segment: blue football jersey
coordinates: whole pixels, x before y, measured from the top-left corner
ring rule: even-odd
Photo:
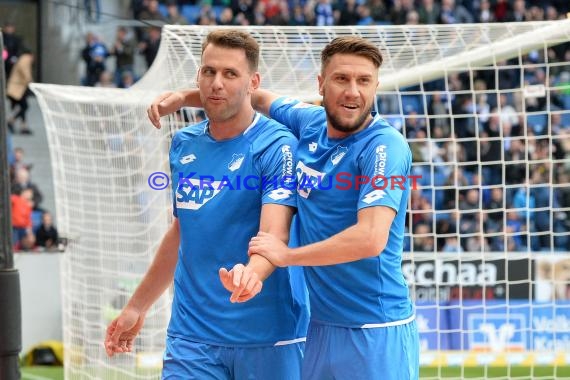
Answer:
[[[250,301],[243,303],[229,303],[230,294],[220,282],[218,272],[221,267],[231,269],[236,263],[248,263],[248,246],[250,239],[258,233],[262,205],[271,203],[296,207],[294,170],[297,141],[290,131],[276,122],[258,114],[252,124],[243,134],[231,139],[217,141],[209,135],[207,121],[181,129],[174,136],[170,151],[174,214],[178,218],[181,230],[179,256],[174,279],[174,295],[171,320],[168,329],[168,335],[198,342],[226,346],[265,346],[305,337],[308,320],[308,309],[303,276],[298,274],[299,268],[279,268],[264,282],[262,291]]]
[[[290,128],[299,139],[297,167],[299,242],[301,246],[324,240],[357,223],[357,210],[374,206],[386,206],[396,210],[396,215],[389,232],[389,237],[386,247],[378,256],[338,265],[305,267],[305,276],[310,295],[311,319],[321,323],[349,327],[369,327],[408,320],[413,316],[413,308],[401,267],[406,212],[410,186],[407,180],[411,166],[411,152],[404,138],[398,131],[377,115],[366,129],[342,139],[332,139],[327,136],[326,115],[323,107],[306,104],[290,98],[280,98],[271,105],[271,117]]]

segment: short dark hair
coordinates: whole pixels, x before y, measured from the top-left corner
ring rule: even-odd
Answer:
[[[250,67],[251,71],[257,71],[259,62],[259,46],[256,40],[248,33],[236,30],[219,29],[221,30],[216,30],[209,33],[202,45],[202,55],[206,47],[210,44],[224,48],[239,49],[243,49]]]
[[[346,36],[344,37],[338,37],[332,40],[321,52],[321,72],[323,72],[333,56],[337,54],[350,54],[360,56],[369,59],[378,69],[383,62],[383,57],[378,47],[369,41],[363,38],[354,36]]]

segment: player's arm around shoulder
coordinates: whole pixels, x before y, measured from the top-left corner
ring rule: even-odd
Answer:
[[[172,92],[166,92],[161,94],[155,98],[147,109],[147,115],[150,121],[155,127],[159,129],[161,128],[160,119],[162,117],[178,111],[181,107],[203,107],[200,99],[199,90],[195,89]]]

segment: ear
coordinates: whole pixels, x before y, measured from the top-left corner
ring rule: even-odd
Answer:
[[[199,68],[196,74],[196,87],[199,88],[200,72],[200,68]]]
[[[251,77],[250,82],[250,92],[252,93],[259,88],[261,82],[261,78],[259,72],[255,72]]]
[[[318,83],[319,95],[323,96],[324,90],[324,85],[325,79],[320,73],[318,76]]]

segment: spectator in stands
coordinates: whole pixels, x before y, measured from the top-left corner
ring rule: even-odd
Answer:
[[[494,17],[497,22],[503,22],[507,21],[508,14],[510,10],[510,4],[509,6],[508,0],[496,0],[496,1],[493,7]]]
[[[418,10],[419,18],[419,22],[422,24],[438,24],[439,18],[441,12],[440,7],[438,3],[434,2],[434,0],[422,0],[422,3]]]
[[[522,22],[527,21],[525,0],[514,0],[512,7],[512,10],[508,11],[507,13],[506,20],[504,21],[513,22]]]
[[[494,13],[493,12],[491,8],[491,4],[489,0],[481,0],[479,10],[476,15],[475,20],[480,23],[490,23],[495,21]]]
[[[441,8],[439,18],[439,23],[442,24],[473,23],[473,16],[461,5],[456,5],[454,0],[442,0],[441,4]]]
[[[435,247],[434,244],[434,240],[430,225],[423,223],[419,223],[414,226],[413,249],[414,252],[433,252]]]
[[[186,25],[188,24],[188,20],[183,16],[179,13],[179,9],[177,4],[175,3],[170,3],[167,7],[168,17],[167,15],[166,21],[168,24],[177,25]]]
[[[13,160],[9,162],[10,168],[9,166],[10,176],[10,182],[13,183],[15,182],[15,177],[16,173],[20,168],[24,168],[25,170],[30,171],[33,165],[31,164],[25,163],[24,156],[24,151],[22,147],[17,147],[13,150],[12,154]]]
[[[348,25],[356,25],[360,19],[358,11],[358,7],[359,5],[356,0],[346,0],[341,3],[340,9],[334,12],[337,19],[337,25],[343,26]]]
[[[109,55],[109,53],[106,47],[95,34],[89,32],[86,36],[86,45],[82,51],[82,57],[86,65],[86,76],[84,81],[84,85],[93,87],[98,80],[101,73],[106,70],[106,60]]]
[[[24,190],[28,190],[28,189],[32,191],[32,200],[34,205],[34,209],[41,210],[40,206],[43,199],[43,196],[39,189],[35,184],[30,181],[30,176],[29,172],[26,168],[22,167],[16,171],[15,176],[15,180],[12,185],[11,194],[21,194]]]
[[[127,28],[121,26],[117,30],[116,40],[110,50],[110,54],[116,57],[116,67],[114,77],[115,82],[117,86],[121,86],[121,79],[124,72],[133,72],[134,64],[134,59],[136,48],[136,43],[133,38],[129,36]]]
[[[103,71],[100,75],[99,79],[95,85],[95,87],[110,88],[116,88],[117,86],[115,82],[113,81],[113,77],[111,73],[107,71]]]
[[[388,22],[389,14],[389,10],[386,4],[385,0],[366,0],[365,3],[357,2],[364,8],[366,8],[370,16],[373,21],[372,24],[386,22]],[[361,13],[359,10],[359,14]]]
[[[12,237],[14,248],[14,250],[30,250],[34,245],[35,241],[35,237],[32,230],[32,211],[34,207],[34,203],[32,199],[33,195],[32,189],[26,188],[12,193],[11,198],[12,233]]]
[[[135,83],[135,79],[132,72],[128,71],[124,71],[121,78],[121,82],[119,86],[121,88],[129,88]]]
[[[9,78],[12,68],[16,63],[24,47],[21,37],[16,34],[16,29],[14,24],[10,22],[6,22],[2,29],[3,45],[7,55],[4,62],[5,66],[5,70],[6,78]]]
[[[42,220],[41,224],[37,230],[35,236],[37,246],[43,247],[47,250],[55,250],[58,246],[58,242],[59,238],[57,229],[53,224],[53,220],[51,214],[48,212],[44,212],[42,216]]]
[[[139,53],[144,56],[147,67],[147,69],[150,68],[155,59],[159,49],[161,38],[161,29],[157,27],[151,27],[145,40],[139,43]]]
[[[159,6],[159,2],[156,0],[150,0],[146,2],[146,7],[143,7],[138,16],[138,19],[144,21],[155,21],[162,22],[156,25],[161,27],[161,23],[165,23],[168,21],[160,11]]]
[[[219,17],[218,24],[219,25],[228,26],[233,25],[234,21],[234,18],[232,9],[228,7],[227,7],[222,10],[222,11]]]
[[[16,134],[16,129],[15,122],[20,120],[19,130],[21,134],[30,134],[32,133],[27,124],[26,115],[28,108],[27,98],[31,93],[28,86],[33,81],[32,72],[33,64],[34,60],[34,56],[30,50],[24,50],[12,68],[8,80],[6,93],[11,105],[11,116],[8,118],[7,123],[9,130]]]

